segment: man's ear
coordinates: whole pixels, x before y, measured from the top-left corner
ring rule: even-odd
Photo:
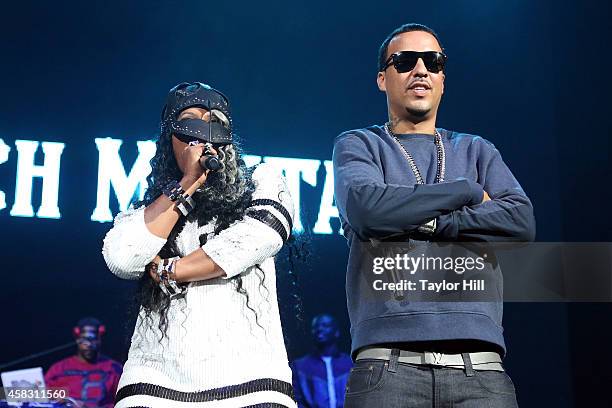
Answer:
[[[385,73],[383,72],[378,72],[377,77],[377,84],[380,91],[386,92],[385,75]]]
[[[445,94],[444,93],[444,88],[445,78],[445,74],[446,73],[442,72],[442,84],[441,95]]]

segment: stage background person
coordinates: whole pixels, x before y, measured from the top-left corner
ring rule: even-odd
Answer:
[[[300,408],[335,408],[344,406],[344,394],[349,372],[352,366],[352,360],[348,354],[340,351],[338,344],[340,337],[340,331],[337,321],[332,315],[325,313],[312,318],[311,332],[315,348],[313,352],[293,361],[292,365],[293,375],[293,382],[296,400]]]
[[[117,387],[122,371],[122,365],[101,353],[102,337],[106,331],[105,327],[98,319],[91,317],[80,319],[73,329],[77,351],[75,355],[54,363],[45,374],[45,382],[47,387],[68,389],[68,396],[82,403],[84,407],[91,408],[97,407],[112,408]]]

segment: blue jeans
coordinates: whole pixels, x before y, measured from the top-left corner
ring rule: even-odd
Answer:
[[[345,408],[430,408],[435,407],[476,408],[484,407],[493,408],[518,407],[514,386],[511,379],[505,372],[469,370],[402,363],[395,363],[395,367],[388,361],[368,359],[357,361],[350,373],[346,388],[345,401]]]

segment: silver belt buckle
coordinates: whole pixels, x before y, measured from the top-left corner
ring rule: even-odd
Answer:
[[[432,352],[424,352],[424,363],[430,365],[443,366],[445,365],[444,360],[444,356],[442,353]]]

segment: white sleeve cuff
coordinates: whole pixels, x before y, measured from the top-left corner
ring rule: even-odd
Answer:
[[[157,236],[150,232],[144,221],[144,206],[137,209],[130,208],[116,216],[113,228],[105,235],[102,252],[105,260],[111,272],[120,278],[135,280],[141,277],[147,264],[151,262],[165,244],[167,240]]]

